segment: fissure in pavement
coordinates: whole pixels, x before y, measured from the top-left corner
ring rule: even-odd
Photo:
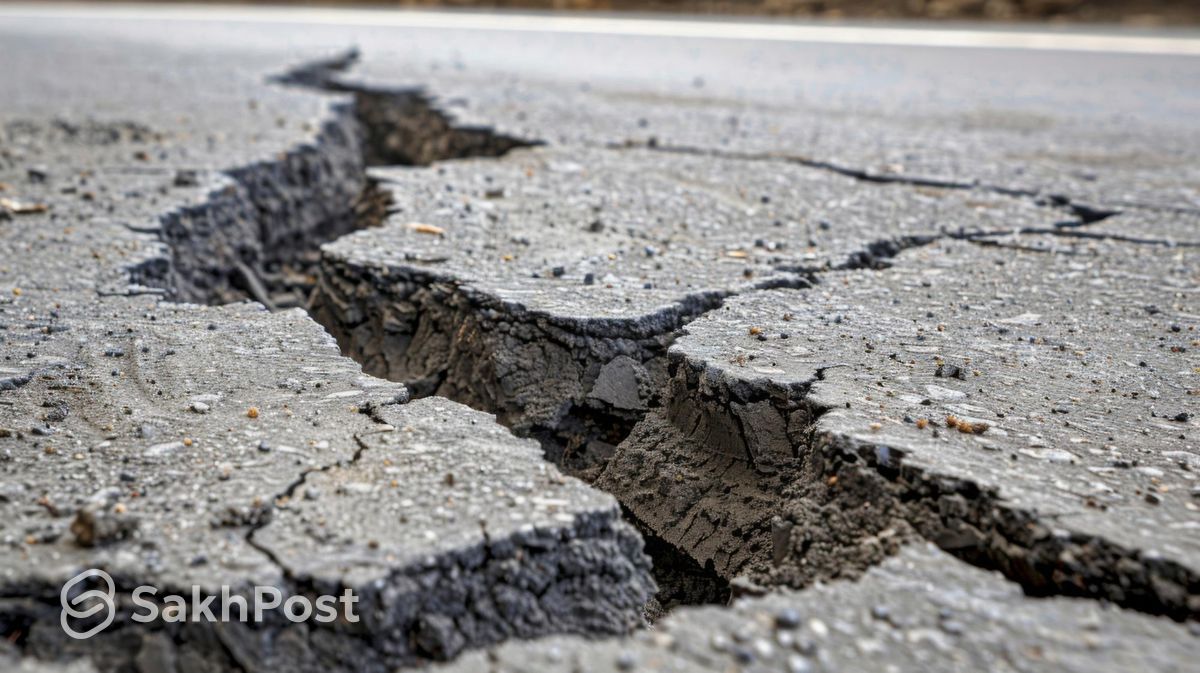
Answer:
[[[382,222],[388,211],[386,189],[367,176],[367,165],[417,165],[470,156],[494,157],[538,143],[455,126],[418,92],[357,90],[332,78],[352,60],[340,59],[294,72],[280,81],[354,94],[355,105],[322,133],[328,156],[312,166],[303,151],[287,160],[326,174],[322,194],[289,194],[277,184],[238,181],[246,192],[232,208],[253,204],[258,231],[212,232],[205,238],[186,213],[164,231],[178,263],[143,277],[172,287],[179,298],[222,302],[243,295],[285,306],[311,291],[313,313],[370,372],[407,383],[417,396],[440,394],[493,413],[517,432],[540,439],[550,459],[617,495],[649,537],[670,603],[725,601],[732,578],[741,592],[758,592],[775,583],[802,587],[818,579],[853,576],[921,536],[969,562],[1001,571],[1035,595],[1065,594],[1108,599],[1130,608],[1180,618],[1194,617],[1195,576],[1167,562],[1130,562],[1132,553],[1102,540],[1049,536],[1035,514],[1008,508],[972,483],[932,479],[905,464],[902,451],[887,452],[815,433],[816,421],[828,408],[812,402],[808,384],[784,390],[705,374],[706,365],[670,351],[681,328],[722,306],[726,296],[708,293],[631,331],[628,325],[557,323],[462,287],[453,275],[411,274],[400,279],[314,255],[319,243]],[[905,249],[933,243],[938,237],[914,237],[868,244],[839,269],[879,269]],[[1113,214],[1061,200],[1045,204],[1077,217],[1068,234]],[[816,270],[794,267],[791,279],[764,282],[758,289],[807,286],[820,278]],[[806,160],[807,164],[872,182],[924,185],[921,181],[886,179]],[[524,397],[494,383],[516,370]],[[1082,561],[1072,572],[1062,572],[1064,556]],[[935,188],[968,189],[973,185],[938,183]],[[578,386],[600,393],[580,401]]]
[[[487,129],[456,127],[417,90],[377,90],[344,86],[330,78],[355,60],[355,53],[296,69],[276,80],[281,83],[352,95],[354,103],[339,108],[337,116],[322,128],[316,145],[292,151],[278,165],[258,165],[230,171],[235,186],[215,195],[211,203],[167,216],[161,235],[170,246],[171,264],[154,263],[133,269],[134,283],[168,288],[171,299],[219,304],[250,298],[274,309],[305,305],[317,282],[320,244],[357,230],[378,226],[390,210],[389,192],[366,172],[369,165],[419,166],[456,158],[500,156],[516,147],[534,146],[539,142],[500,136]],[[573,409],[555,426],[526,426],[508,415],[494,399],[477,394],[480,378],[464,372],[438,372],[418,377],[372,367],[368,361],[367,372],[406,383],[414,399],[437,394],[492,413],[520,434],[540,440],[549,458],[575,475],[593,480],[603,458],[587,452],[586,442],[607,441],[610,450],[626,436],[641,414],[609,408]],[[647,546],[662,590],[645,612],[654,619],[666,608],[700,602],[724,602],[728,597],[727,580],[658,539]],[[281,497],[288,499],[310,474],[335,467],[328,465],[305,471]],[[669,342],[670,334],[650,336],[659,357]],[[437,314],[436,307],[426,307],[421,318],[428,321]],[[259,549],[255,536],[259,525],[248,532],[247,541]],[[465,315],[446,330],[461,332]],[[696,316],[714,305],[708,301],[691,313]],[[312,308],[313,317],[322,318],[321,309]]]

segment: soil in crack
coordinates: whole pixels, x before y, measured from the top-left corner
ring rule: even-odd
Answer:
[[[281,83],[353,96],[353,104],[341,106],[312,146],[291,152],[285,161],[242,168],[229,173],[236,187],[207,211],[181,213],[163,231],[171,252],[171,263],[135,270],[135,280],[148,285],[166,286],[177,300],[219,304],[254,299],[272,310],[295,307],[308,308],[317,279],[321,244],[362,229],[379,226],[389,214],[390,195],[366,173],[369,166],[422,165],[465,157],[499,157],[513,149],[539,143],[502,135],[485,128],[457,126],[418,90],[372,90],[337,83],[336,75],[354,60],[352,56],[303,68],[276,80]],[[517,432],[540,440],[550,460],[569,473],[591,483],[641,415],[612,417],[599,411],[577,416],[551,431]],[[640,527],[644,534],[645,552],[652,560],[659,591],[645,609],[650,622],[677,605],[728,602],[729,585],[713,571],[696,563],[687,554]],[[458,399],[471,406],[496,413],[478,400]]]
[[[691,605],[727,605],[731,596],[730,584],[711,567],[699,564],[690,556],[657,535],[623,507],[622,511],[625,518],[636,526],[645,543],[644,552],[653,559],[652,573],[659,590],[644,607],[644,614],[648,624],[653,624],[677,607]]]

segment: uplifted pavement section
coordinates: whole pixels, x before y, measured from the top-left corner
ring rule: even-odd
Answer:
[[[462,656],[462,667],[774,668],[1128,667],[1135,656],[1170,671],[1194,659],[1198,585],[1196,449],[1196,138],[1185,91],[1161,102],[1161,118],[1131,120],[1137,101],[1038,78],[1021,85],[968,56],[915,89],[912,73],[879,91],[776,65],[813,58],[804,47],[723,46],[713,52],[628,39],[602,64],[579,57],[606,38],[556,39],[518,51],[519,36],[470,34],[470,57],[454,55],[460,36],[315,27],[298,28],[206,23],[63,22],[6,27],[0,82],[6,94],[0,167],[0,467],[2,655],[33,669],[236,670],[384,670]],[[74,641],[59,627],[61,585],[88,566],[110,570],[122,595],[143,582],[176,593],[269,585],[298,596],[356,592],[364,619],[319,623],[137,625],[121,600],[115,625],[89,641]],[[741,599],[731,608],[680,608],[653,630],[624,638],[655,611],[653,573],[683,558]],[[1104,58],[1113,81],[1156,93],[1160,62]],[[850,97],[817,105],[789,87],[819,82]],[[945,97],[979,88],[971,64],[998,78],[964,110]],[[653,74],[628,64],[654,49],[665,59]],[[638,530],[671,552],[647,559]],[[987,101],[1031,100],[1015,112],[989,110]],[[1063,73],[1093,70],[1063,55]],[[930,53],[897,60],[919,71]]]
[[[267,82],[292,64],[283,55],[199,53],[70,37],[53,40],[58,66],[77,85],[69,98],[57,99],[20,78],[39,76],[27,57],[48,44],[16,41],[5,52],[6,92],[0,226],[0,352],[0,463],[4,537],[0,609],[6,638],[24,658],[69,661],[85,656],[100,670],[386,670],[504,639],[556,632],[621,633],[640,623],[642,603],[654,592],[641,542],[611,497],[557,472],[533,441],[516,439],[486,414],[437,398],[412,403],[404,386],[364,375],[301,310],[270,313],[250,302],[211,307],[162,300],[222,301],[255,294],[298,248],[354,227],[356,198],[365,185],[361,130],[346,95],[327,95]],[[285,596],[356,593],[362,620],[296,625],[279,617],[260,624],[135,624],[128,592],[147,584],[166,594],[248,593],[256,584],[279,588]],[[111,574],[118,594],[115,623],[88,641],[71,640],[59,625],[61,586],[86,567]],[[146,61],[187,71],[214,86],[196,88],[186,78],[165,82],[138,74]]]
[[[737,297],[691,324],[667,354],[672,377],[666,404],[647,415],[620,447],[598,483],[618,496],[649,527],[730,576],[748,572],[762,582],[792,584],[852,574],[883,557],[915,532],[971,562],[1000,569],[1032,592],[1087,595],[1183,619],[1197,615],[1197,451],[1194,436],[1197,328],[1191,303],[1196,265],[1194,250],[1111,242],[1063,247],[1058,254],[948,240],[900,253],[886,271],[831,273],[814,289],[765,291]]]
[[[734,295],[764,288],[810,286],[821,271],[882,265],[900,250],[946,236],[1083,224],[1070,208],[987,192],[870,184],[819,169],[792,164],[656,152],[644,149],[538,148],[516,150],[499,159],[471,159],[425,168],[375,169],[370,174],[392,200],[386,222],[325,245],[312,307],[315,315],[372,374],[403,381],[419,394],[437,393],[490,410],[518,431],[556,438],[582,429],[603,443],[607,431],[661,401],[665,349],[682,326]]]

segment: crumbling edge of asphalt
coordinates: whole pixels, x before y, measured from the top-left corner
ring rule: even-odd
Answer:
[[[731,296],[781,287],[799,289],[820,284],[823,273],[863,269],[884,269],[903,251],[954,238],[978,244],[1004,244],[1005,239],[1028,234],[1111,240],[1128,244],[1196,247],[1200,242],[1133,237],[1115,233],[1088,231],[1087,227],[1120,214],[1121,210],[1087,204],[1065,195],[987,184],[977,181],[957,181],[896,174],[880,174],[808,157],[772,153],[760,154],[692,147],[642,144],[632,146],[657,151],[744,160],[788,162],[874,184],[893,184],[951,190],[978,190],[1030,201],[1037,206],[1061,212],[1063,217],[1053,228],[1031,227],[983,231],[944,231],[869,241],[839,265],[823,268],[775,266],[775,270],[789,276],[710,296],[702,302],[686,296],[673,316],[644,316],[610,325],[607,321],[568,321],[558,327],[590,336],[660,337],[668,349],[689,323],[718,308]],[[1180,619],[1197,618],[1185,605],[1169,606],[1158,600],[1146,577],[1130,590],[1130,578],[1109,578],[1103,568],[1086,568],[1083,580],[1053,567],[1053,560],[1072,549],[1079,558],[1137,559],[1138,553],[1098,540],[1055,537],[1034,541],[1021,529],[1038,518],[1027,512],[1007,511],[993,492],[976,508],[977,520],[987,510],[1008,512],[980,530],[995,532],[1003,522],[1005,545],[1035,551],[1037,570],[1002,556],[996,546],[971,559],[959,552],[958,556],[977,565],[997,569],[1035,595],[1070,595],[1112,600],[1128,608]],[[893,450],[888,459],[879,464],[876,447],[843,446],[845,438],[824,437],[820,443],[848,460],[860,459],[889,482],[919,480],[926,491],[938,477],[921,473],[902,463],[903,451]],[[339,79],[358,57],[357,51],[301,67],[279,81],[332,91],[352,91],[361,96],[364,91]],[[466,294],[467,304],[507,312],[513,321],[526,324],[563,322],[561,317],[541,314],[459,286],[452,277],[439,280]],[[1200,580],[1175,563],[1152,559],[1147,561],[1158,570],[1149,575],[1194,588]],[[333,315],[320,321],[337,334],[347,352],[355,350]],[[388,271],[397,276],[410,275],[418,281],[429,273],[412,265]],[[1190,209],[1130,203],[1133,209],[1191,213]],[[485,410],[502,413],[495,400],[483,400]],[[515,142],[512,147],[539,145],[538,141]],[[929,512],[913,515],[914,522],[929,519]],[[934,540],[938,533],[931,529],[920,534]],[[481,399],[462,400],[479,407]],[[608,145],[616,151],[632,145]],[[814,430],[819,414],[810,420]]]
[[[328,91],[327,115],[310,141],[296,146],[274,159],[223,170],[206,178],[211,189],[202,203],[176,208],[159,216],[159,227],[130,231],[140,237],[156,236],[162,245],[148,247],[133,261],[108,272],[96,295],[107,297],[158,295],[165,300],[219,304],[240,295],[268,305],[261,267],[292,242],[307,250],[362,226],[353,213],[356,198],[371,186],[365,172],[371,156],[362,146],[368,136],[350,91]],[[621,521],[615,502],[611,512],[582,512],[549,538],[550,531],[516,532],[500,540],[485,528],[482,549],[460,549],[448,563],[448,578],[470,571],[462,563],[483,553],[478,585],[501,581],[511,554],[531,572],[563,563],[601,573],[578,587],[564,588],[544,624],[527,623],[518,615],[494,613],[495,624],[460,630],[449,615],[417,614],[412,623],[374,622],[380,633],[368,634],[315,627],[299,637],[310,639],[319,631],[328,651],[332,634],[347,639],[343,646],[361,648],[363,641],[379,640],[378,651],[339,662],[356,670],[382,670],[452,657],[464,649],[495,644],[508,637],[529,638],[557,633],[621,634],[640,621],[642,605],[653,593],[653,585],[636,531]],[[354,465],[370,448],[361,434],[353,436],[358,446],[352,457],[304,469],[265,505],[269,511],[248,524],[243,538],[280,570],[288,592],[302,593],[312,588],[310,578],[299,577],[257,536],[272,521],[272,513],[315,474]],[[199,638],[212,640],[232,670],[255,670],[254,651],[271,661],[283,655],[270,643],[234,629],[216,629]],[[403,90],[383,94],[436,117],[441,114],[425,105],[418,91]],[[427,563],[409,573],[403,568],[392,569],[390,577],[411,584],[429,581]],[[38,589],[26,598],[42,605],[37,614],[57,614],[58,597]],[[359,410],[384,432],[391,428],[381,408],[370,405]],[[65,641],[58,657],[86,654],[87,649]],[[600,575],[623,584],[597,593]],[[29,381],[23,376],[2,381],[13,391]],[[136,651],[121,653],[106,644],[104,658],[136,655]],[[609,564],[587,560],[608,555],[622,557]],[[485,130],[469,129],[470,139],[488,137]],[[397,395],[390,404],[408,403],[407,391]],[[263,628],[280,630],[288,625],[270,622]],[[503,143],[482,151],[508,151]],[[288,84],[286,76],[267,85]],[[479,149],[469,143],[458,152]],[[250,245],[226,245],[234,239]],[[218,226],[195,227],[197,221]]]
[[[164,215],[160,236],[172,253],[187,235],[187,220],[221,210],[252,228],[235,234],[257,236],[263,248],[269,243],[260,239],[269,231],[273,206],[253,187],[256,176],[262,172],[278,176],[281,165],[297,159],[309,166],[327,163],[329,147],[335,147],[337,170],[319,172],[318,179],[338,182],[335,193],[350,197],[366,188],[370,151],[356,145],[371,134],[356,117],[355,102],[345,99],[357,97],[360,107],[363,95],[382,95],[442,118],[446,127],[453,126],[448,117],[434,109],[426,96],[416,89],[380,92],[365,91],[338,82],[335,75],[352,66],[357,54],[352,52],[334,59],[309,63],[273,80],[275,84],[301,86],[338,96],[342,100],[331,101],[332,119],[326,121],[314,143],[296,148],[280,163],[266,162],[224,172],[234,186],[212,192],[210,202]],[[950,232],[865,243],[861,252],[836,269],[778,269],[796,274],[796,288],[820,282],[819,275],[825,271],[884,267],[903,250],[930,244],[945,237],[987,240],[1013,233],[1040,233],[1089,237],[1081,228],[1117,213],[1073,202],[1065,197],[1049,197],[1024,191],[966,183],[877,175],[808,158],[766,155],[739,156],[735,158],[794,162],[872,183],[893,183],[949,189],[984,189],[1011,196],[1037,199],[1040,205],[1061,209],[1075,218],[1052,230],[959,233]],[[229,274],[221,283],[231,284],[230,277],[241,276],[250,295],[261,301],[266,293],[254,287],[254,271],[247,272],[246,260],[221,257],[212,252],[218,245],[205,252],[192,249],[186,253],[201,260],[205,266],[190,271],[198,275],[180,281],[181,269],[169,259],[156,257],[128,267],[128,294],[174,292],[174,299],[213,300],[198,278],[216,268]],[[433,156],[432,161],[473,155],[461,153],[484,150],[475,155],[498,156],[512,148],[539,144],[535,141],[506,138],[494,143],[487,138],[488,130],[471,126],[460,143],[450,142],[446,156]],[[300,224],[313,227],[328,241],[361,226],[347,218],[330,228],[327,223],[341,205],[312,203],[310,195],[297,197],[314,209]],[[882,474],[905,475],[899,452],[880,464],[875,447],[845,446],[839,453],[857,455]],[[725,296],[680,313],[670,324],[671,340],[691,321],[720,306]],[[277,499],[293,494],[314,472],[329,470],[347,461],[304,470]],[[272,553],[254,540],[263,523],[249,528],[245,539],[289,573]],[[287,238],[308,246],[319,242],[310,230]],[[663,151],[727,155],[698,149],[655,147]],[[368,447],[357,435],[359,449],[348,463],[353,464]],[[1126,239],[1127,243],[1172,244],[1166,241]],[[410,153],[412,163],[424,163],[428,156]],[[384,421],[370,409],[364,411],[378,424]],[[383,153],[380,159],[396,158],[396,152]],[[1125,240],[1118,236],[1095,234],[1099,237]]]

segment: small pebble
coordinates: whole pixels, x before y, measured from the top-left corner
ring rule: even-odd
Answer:
[[[788,658],[787,664],[789,673],[809,673],[813,670],[810,662],[805,657],[798,655],[793,655]]]
[[[736,661],[744,665],[752,664],[755,660],[754,652],[750,648],[740,645],[734,645],[731,651]]]
[[[818,647],[814,641],[806,637],[801,637],[796,640],[793,647],[796,651],[807,656],[813,656],[817,651]]]
[[[775,616],[775,624],[777,628],[784,629],[796,629],[801,623],[801,616],[798,610],[791,608],[784,608],[777,612]]]
[[[942,620],[940,625],[943,631],[952,635],[960,635],[965,632],[965,625],[960,621],[952,619]]]

